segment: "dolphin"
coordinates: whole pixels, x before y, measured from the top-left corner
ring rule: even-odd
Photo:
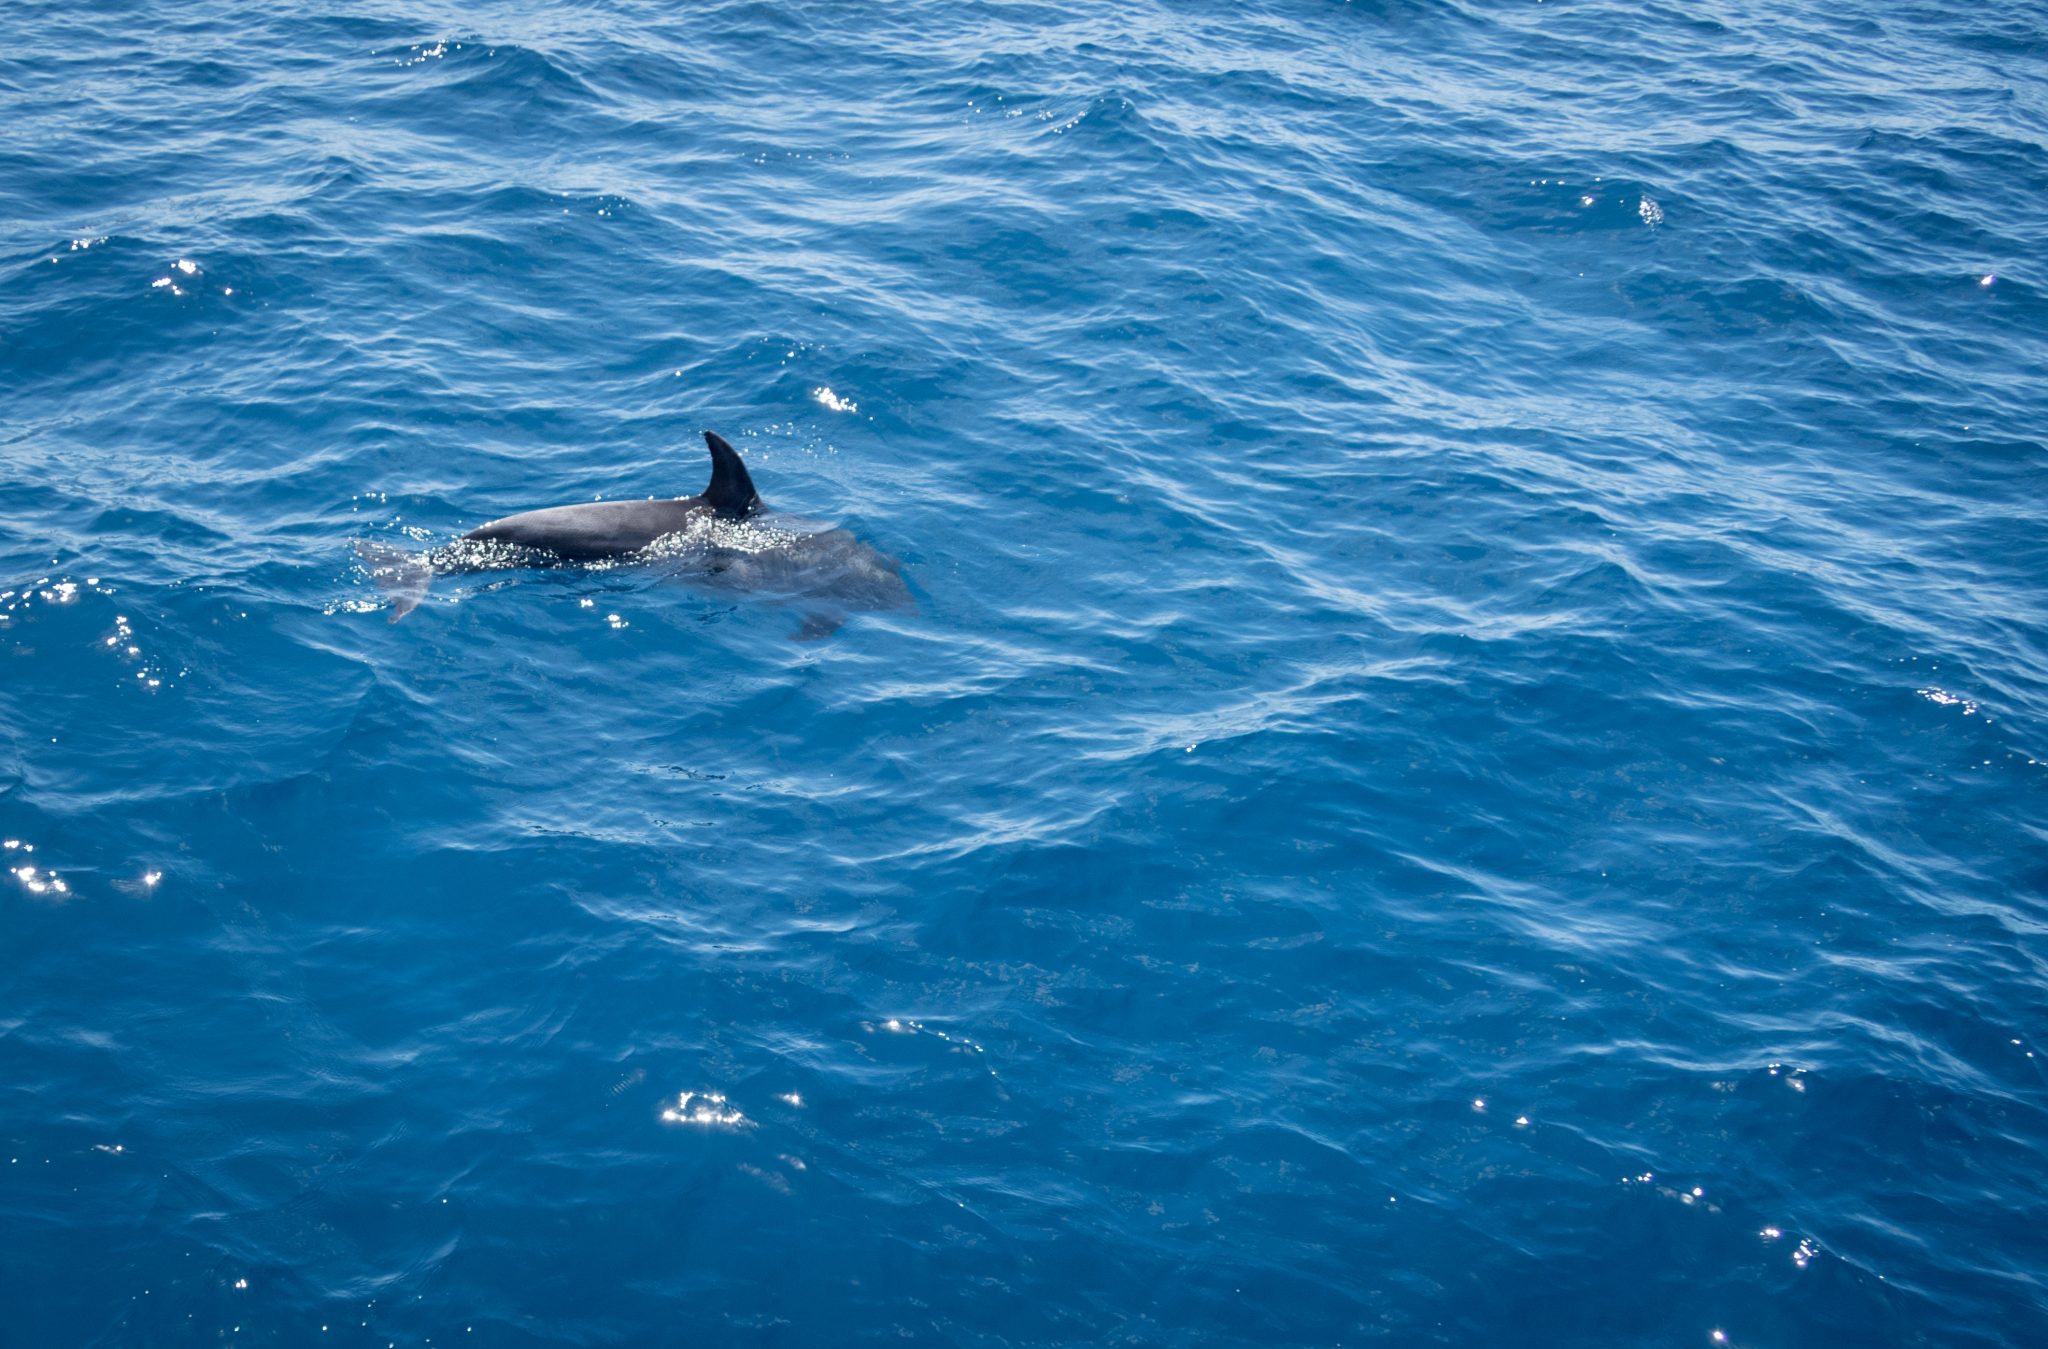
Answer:
[[[848,610],[884,610],[915,606],[898,562],[837,527],[809,532],[787,526],[765,507],[738,452],[717,433],[704,431],[713,473],[704,491],[693,497],[564,505],[522,512],[480,525],[452,544],[421,553],[369,538],[355,541],[356,555],[391,603],[393,624],[420,604],[435,575],[613,560],[676,561],[690,578],[710,587],[761,593],[801,605],[807,612],[794,638],[809,641],[836,632]]]

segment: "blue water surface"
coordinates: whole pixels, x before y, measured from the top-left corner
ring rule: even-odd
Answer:
[[[2048,1326],[2048,11],[2030,4],[1464,0],[823,4],[7,1],[0,39],[0,1343],[25,1346],[1165,1345],[2040,1346]],[[525,507],[700,490],[707,427],[739,444],[766,499],[900,558],[917,601],[801,643],[791,606],[636,565],[450,577],[397,626],[350,542],[428,546]]]

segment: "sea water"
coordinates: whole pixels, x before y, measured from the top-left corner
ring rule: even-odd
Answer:
[[[2048,272],[2048,19],[2038,5],[1255,0],[1250,3],[7,3],[0,39],[0,1342],[24,1346],[1082,1345],[2029,1346],[2048,1341]],[[901,559],[916,601],[798,644],[789,607],[650,565],[450,577],[398,626],[350,548],[358,537],[429,548],[513,510],[701,490],[706,427],[734,440],[768,502]]]

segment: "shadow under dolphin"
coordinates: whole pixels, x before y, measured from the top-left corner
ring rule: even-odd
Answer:
[[[705,431],[713,473],[703,493],[687,498],[586,503],[527,511],[483,524],[450,545],[419,552],[377,540],[359,539],[353,545],[366,570],[391,603],[393,624],[420,605],[436,575],[622,561],[673,563],[688,580],[712,588],[751,593],[799,606],[805,615],[793,638],[813,641],[836,632],[848,612],[915,608],[899,562],[838,527],[808,532],[782,524],[764,506],[737,451],[717,433]]]

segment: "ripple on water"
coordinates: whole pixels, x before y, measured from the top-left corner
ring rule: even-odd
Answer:
[[[612,1342],[642,1338],[1201,1343],[2022,1343],[2039,1310],[2041,871],[2043,286],[2048,168],[2024,71],[2044,38],[2030,13],[1830,13],[1795,1],[1761,20],[1597,3],[1471,11],[1426,4],[1033,11],[913,4],[861,16],[743,3],[473,15],[461,24],[196,3],[148,30],[91,7],[26,7],[9,27],[0,272],[0,909],[9,925],[0,1118],[0,1294],[24,1343],[177,1339]],[[741,443],[778,516],[681,538],[655,560],[450,576],[417,618],[388,626],[348,541],[431,549],[517,509],[697,492],[707,425]],[[901,561],[916,602],[794,645],[787,587],[718,588],[832,529]]]

